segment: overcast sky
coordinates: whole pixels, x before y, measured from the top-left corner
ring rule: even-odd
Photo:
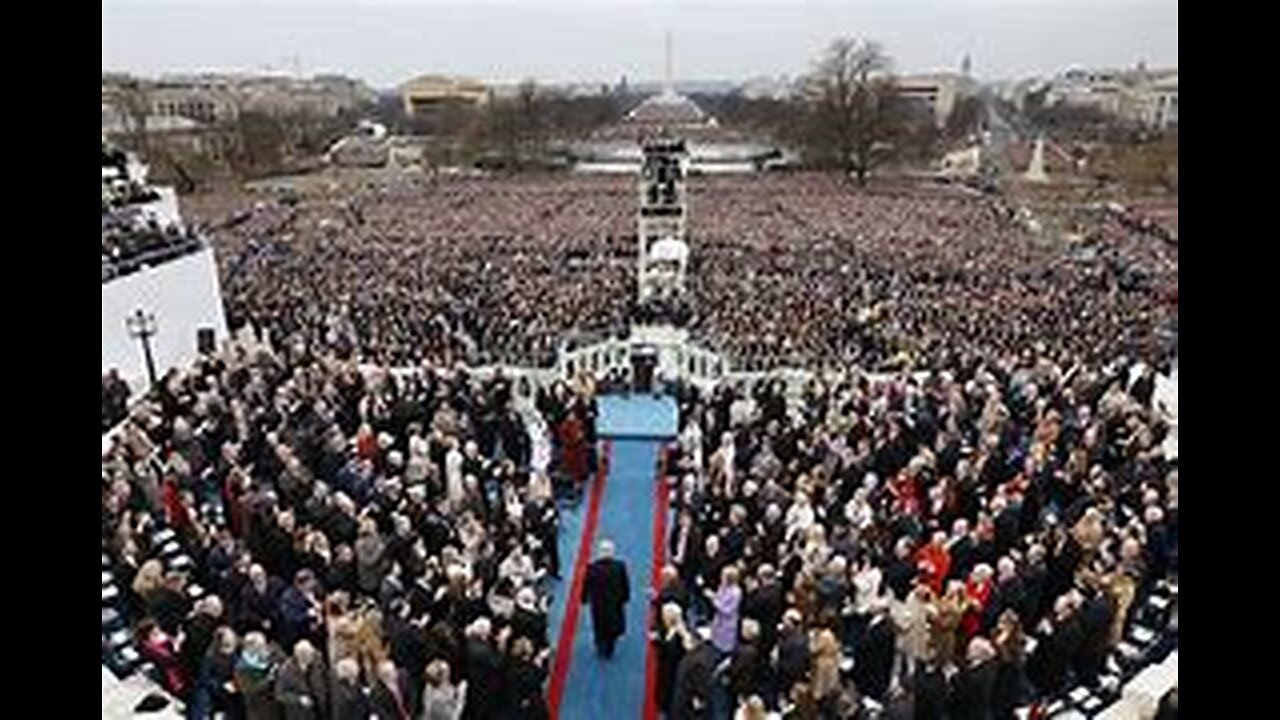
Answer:
[[[880,40],[901,72],[958,68],[965,53],[971,54],[974,74],[985,80],[1054,73],[1068,66],[1131,66],[1144,59],[1150,67],[1178,64],[1178,0],[819,0],[695,0],[691,2],[620,0],[243,0],[103,0],[102,69],[146,74],[208,70],[293,70],[296,64],[304,73],[337,72],[353,75],[383,89],[428,72],[469,75],[492,81],[518,80],[615,82],[625,74],[632,82],[661,79],[664,31],[674,34],[676,76],[681,79],[739,79],[800,73],[831,38],[843,34]]]

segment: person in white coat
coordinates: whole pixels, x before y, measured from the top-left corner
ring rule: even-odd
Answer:
[[[465,497],[465,488],[463,480],[463,473],[464,457],[459,448],[459,441],[451,436],[448,441],[448,450],[445,457],[445,473],[446,497],[451,507],[455,510],[461,507]]]

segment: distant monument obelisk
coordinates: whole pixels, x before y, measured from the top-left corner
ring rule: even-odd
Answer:
[[[671,97],[676,94],[675,89],[673,56],[672,33],[668,29],[665,34],[665,55],[664,82],[662,92],[664,96]]]
[[[1023,178],[1030,182],[1045,183],[1049,181],[1045,168],[1044,149],[1044,139],[1042,135],[1036,139],[1030,164]]]

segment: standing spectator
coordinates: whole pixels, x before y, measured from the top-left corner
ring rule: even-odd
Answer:
[[[456,685],[451,682],[449,663],[438,658],[427,665],[422,699],[423,711],[420,720],[460,720],[466,702],[467,684],[464,680]]]
[[[935,597],[930,586],[921,582],[909,593],[905,602],[891,601],[891,615],[897,634],[897,650],[895,666],[895,677],[899,678],[913,676],[918,665],[929,660],[932,656],[930,640],[930,624],[934,610]]]
[[[865,633],[856,646],[854,664],[854,682],[860,693],[882,702],[886,698],[891,680],[895,654],[895,636],[892,622],[889,618],[889,609],[887,603],[882,601],[873,606],[873,617]]]
[[[762,652],[759,643],[760,630],[757,621],[750,619],[743,619],[742,624],[742,640],[734,650],[726,672],[735,706],[743,700],[755,693],[764,693],[769,686],[766,658]]]
[[[208,652],[203,661],[191,713],[196,719],[212,716],[214,712],[223,713],[230,720],[241,720],[244,716],[244,705],[234,682],[234,671],[238,659],[239,639],[231,628],[225,625],[217,628]]]
[[[1007,720],[1013,716],[1014,710],[1025,701],[1027,682],[1025,666],[1026,639],[1017,616],[1013,610],[1005,610],[998,620],[992,636],[992,642],[996,650],[999,669],[992,693],[992,712],[997,720]]]
[[[803,626],[803,617],[797,609],[789,608],[783,615],[782,629],[778,640],[776,665],[780,692],[789,694],[794,686],[806,678],[810,665],[810,643]]]
[[[513,642],[507,669],[505,674],[510,687],[513,720],[545,720],[550,717],[543,690],[547,674],[539,659],[535,657],[533,643],[526,637],[517,637]]]
[[[588,472],[588,448],[586,442],[586,432],[576,404],[570,411],[558,429],[558,437],[562,453],[562,463],[565,474],[570,481],[575,495],[580,495],[586,483]]]
[[[195,604],[194,612],[186,621],[183,627],[183,640],[179,653],[184,675],[194,682],[201,676],[201,670],[222,620],[223,606],[219,597],[215,595],[207,595]]]
[[[282,593],[279,616],[280,620],[279,636],[284,644],[295,643],[304,639],[310,639],[321,643],[323,622],[321,602],[318,596],[319,584],[311,570],[303,569],[297,572],[293,584]]]
[[[378,662],[375,679],[372,684],[370,703],[372,711],[379,719],[396,720],[413,720],[413,711],[415,700],[412,694],[412,687],[406,675],[396,667],[393,661],[388,659]]]
[[[739,630],[742,589],[739,582],[739,569],[732,565],[722,568],[719,586],[714,593],[709,593],[714,612],[712,623],[712,643],[722,655],[731,654],[737,645]]]
[[[959,670],[952,680],[951,707],[951,719],[956,720],[988,720],[991,716],[993,693],[996,682],[998,670],[995,651],[990,642],[984,638],[973,638],[969,645],[964,666]]]
[[[366,517],[360,521],[358,538],[355,543],[355,553],[357,560],[358,585],[361,591],[370,595],[376,594],[381,584],[386,567],[385,546],[374,519]]]
[[[775,646],[785,604],[784,590],[778,581],[774,567],[767,563],[762,563],[757,571],[757,585],[747,589],[743,599],[742,615],[756,620],[760,629],[761,647],[767,655]]]
[[[293,655],[280,666],[275,679],[275,697],[282,709],[285,720],[318,720],[329,717],[329,692],[323,661],[315,647],[307,639],[301,639],[295,645]]]
[[[138,625],[135,631],[135,637],[140,656],[145,660],[154,664],[161,673],[164,689],[180,698],[188,698],[189,680],[183,671],[181,660],[174,646],[174,641],[159,625],[154,619],[144,618]]]
[[[836,706],[842,692],[840,673],[841,654],[839,642],[834,632],[828,629],[817,631],[813,642],[810,692],[824,717],[836,717]]]
[[[687,650],[694,643],[683,621],[683,611],[680,605],[670,602],[661,606],[659,627],[653,637],[657,662],[655,690],[657,706],[663,715],[671,717],[677,669]]]
[[[264,634],[255,631],[245,634],[242,650],[234,671],[236,689],[244,700],[246,720],[279,720],[281,716],[281,709],[275,698],[274,687],[274,677],[279,664],[277,652],[270,648]]]
[[[485,720],[495,716],[504,705],[504,682],[501,660],[496,649],[491,645],[490,638],[492,627],[488,618],[479,618],[467,628],[464,651],[465,663],[464,679],[467,686],[467,700],[464,707],[463,717],[467,720]]]
[[[671,720],[695,720],[708,717],[712,703],[712,697],[714,690],[714,673],[717,662],[717,652],[708,634],[704,637],[699,636],[692,647],[680,661],[675,675],[675,686],[672,699]]]
[[[331,687],[332,713],[333,720],[369,720],[371,710],[366,692],[359,682],[359,664],[353,657],[343,657],[335,663]]]
[[[105,432],[113,427],[126,417],[127,411],[126,406],[130,392],[128,386],[120,377],[116,369],[112,367],[102,379],[102,431]]]

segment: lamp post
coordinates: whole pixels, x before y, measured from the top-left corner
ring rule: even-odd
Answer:
[[[156,334],[157,330],[155,316],[139,308],[135,313],[126,317],[126,326],[130,336],[140,341],[143,351],[150,383],[150,387],[154,388],[157,383],[157,377],[151,347],[150,338]]]

